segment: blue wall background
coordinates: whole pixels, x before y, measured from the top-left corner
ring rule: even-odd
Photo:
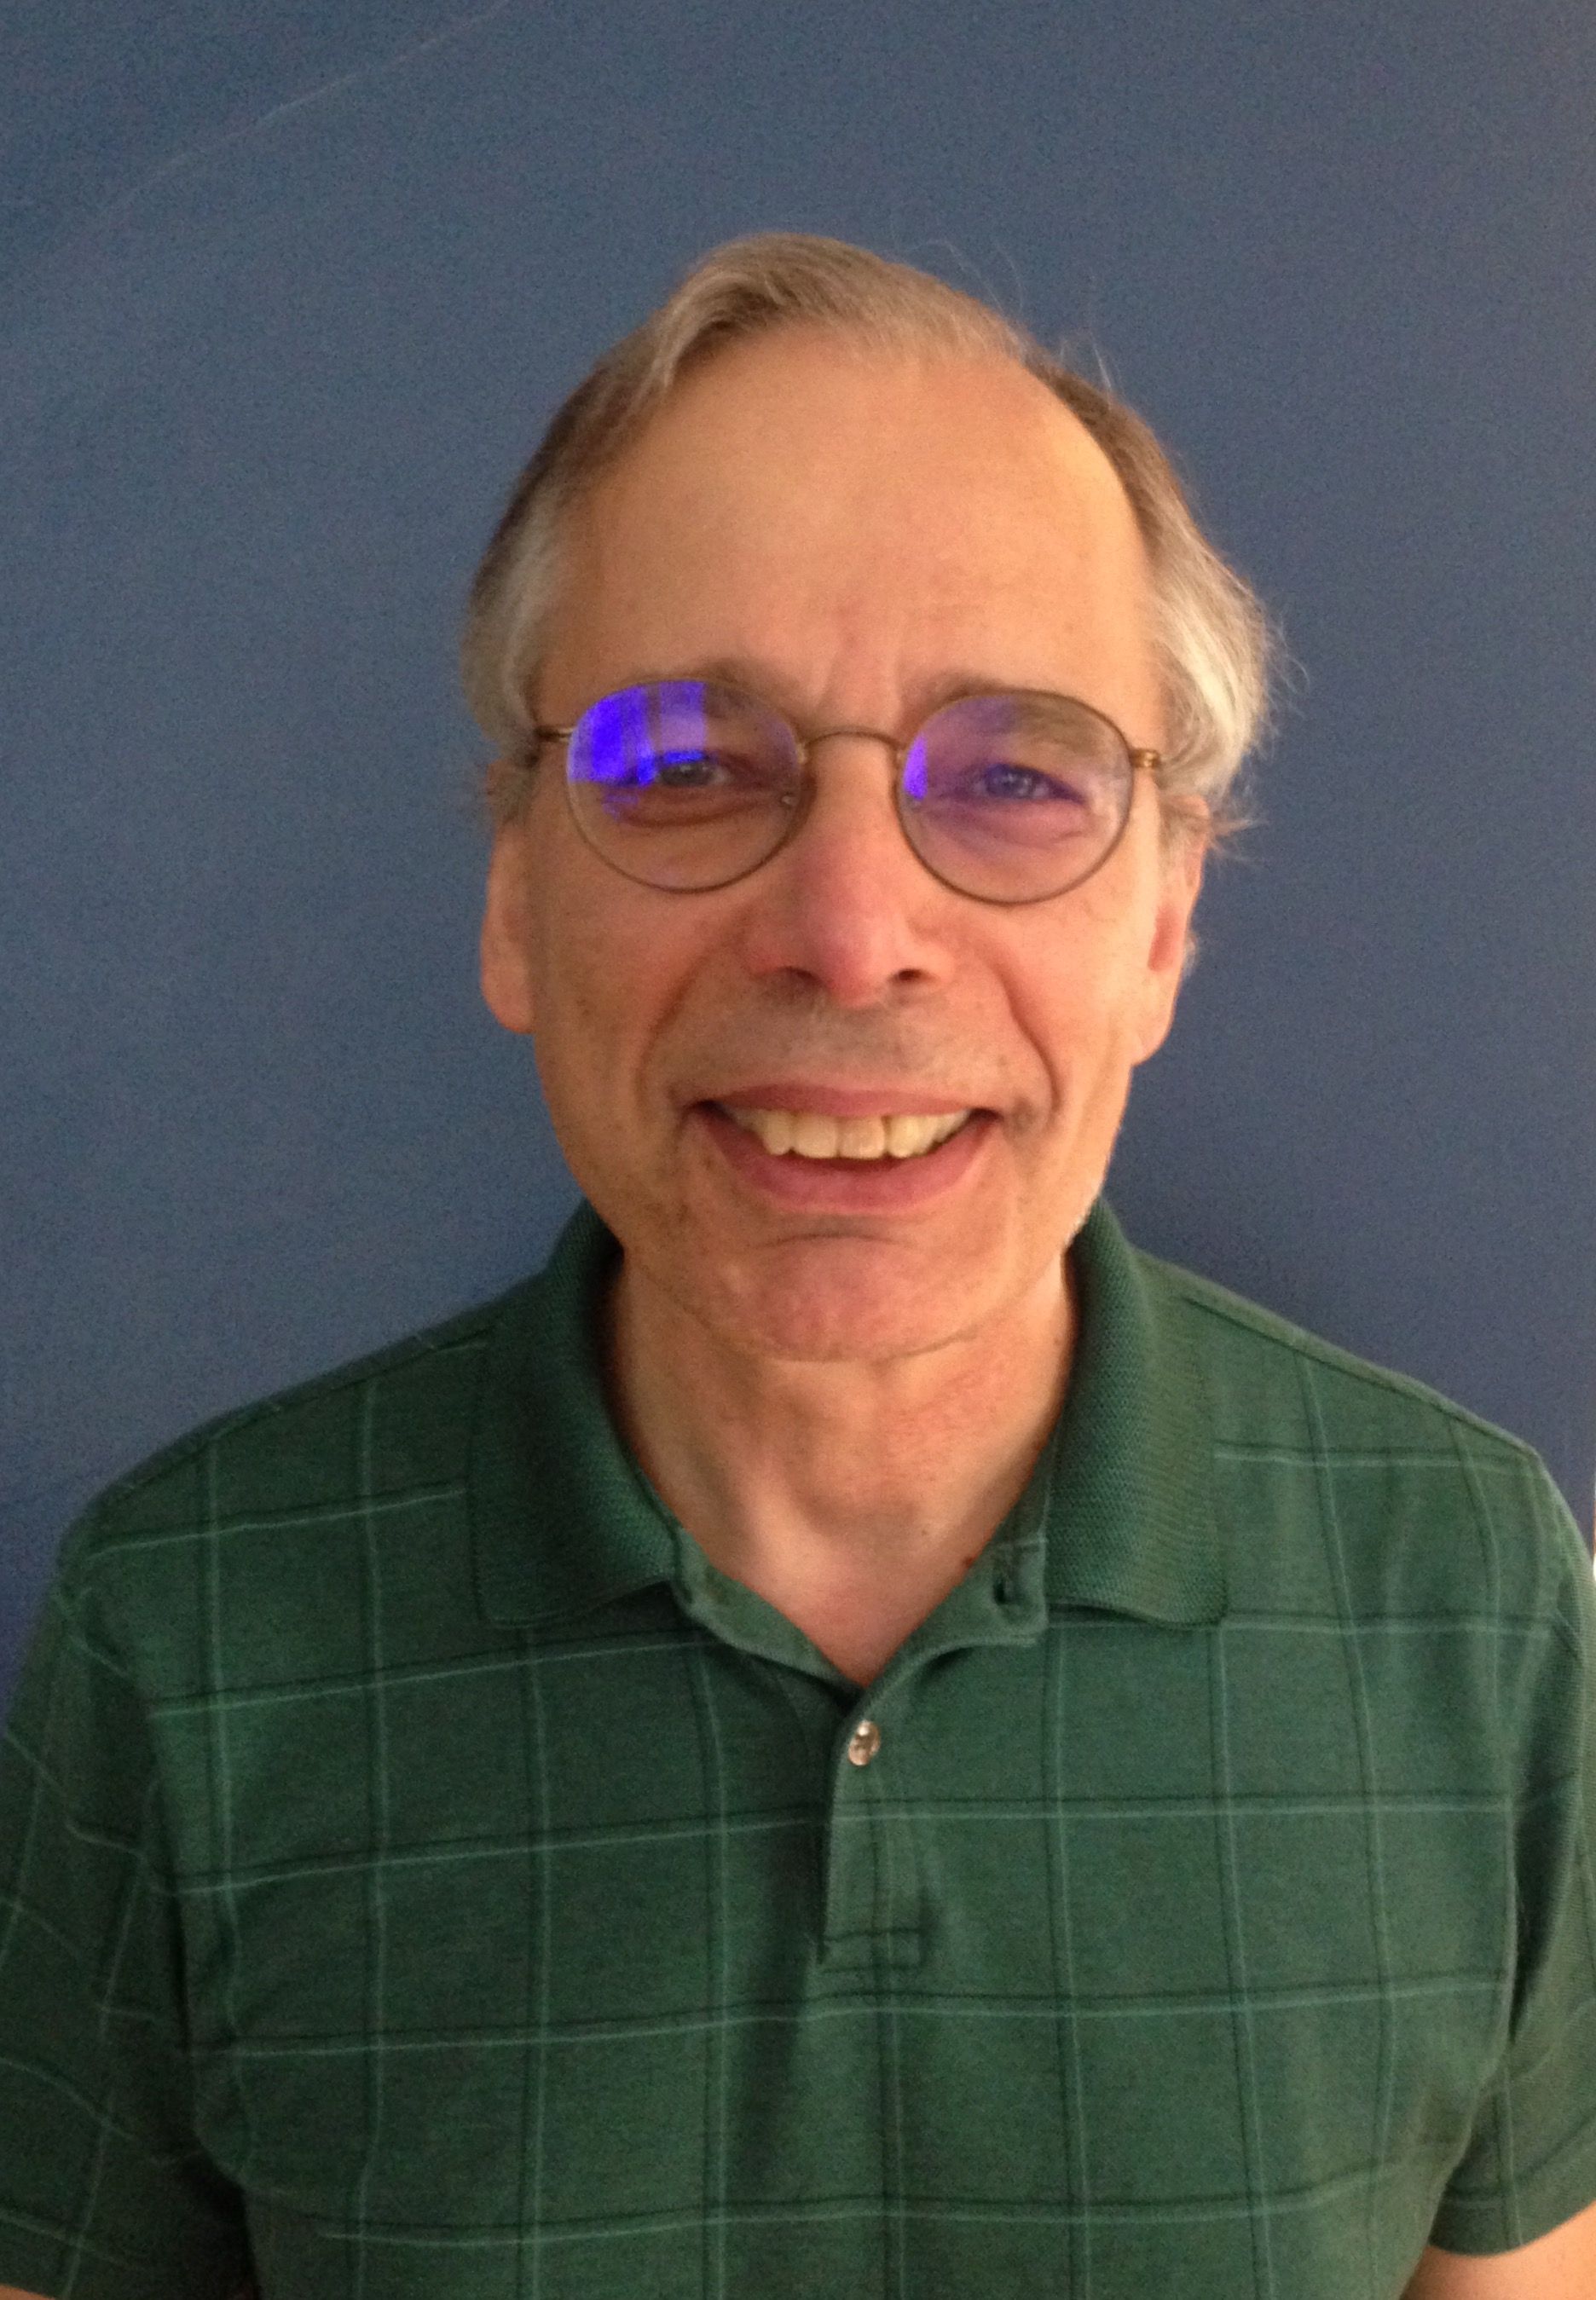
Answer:
[[[1592,539],[1596,535],[1596,17],[1584,0],[1309,0],[897,7],[869,0],[447,11],[432,5],[57,0],[5,30],[0,589],[8,619],[0,809],[4,1254],[0,1261],[0,1690],[36,1612],[62,1527],[97,1484],[196,1420],[480,1297],[537,1261],[571,1200],[524,1054],[478,1009],[472,943],[482,849],[470,800],[479,747],[455,694],[452,650],[464,583],[504,492],[556,400],[706,245],[748,228],[804,227],[857,238],[994,294],[1047,335],[1090,346],[1178,451],[1213,529],[1274,604],[1302,670],[1258,789],[1265,822],[1207,895],[1204,951],[1174,1044],[1142,1077],[1115,1175],[1116,1200],[1138,1238],[1444,1389],[1535,1440],[1587,1521],[1596,1439],[1596,953]]]

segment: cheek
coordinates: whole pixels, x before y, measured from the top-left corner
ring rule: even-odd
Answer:
[[[1083,1083],[1100,1071],[1126,1064],[1138,1018],[1122,984],[1108,981],[1101,974],[1082,976],[1049,1001],[1040,1025],[1043,1056],[1064,1087],[1079,1091]]]
[[[598,1100],[616,1084],[624,1062],[624,1049],[638,1025],[637,998],[624,995],[623,986],[629,977],[628,954],[592,916],[577,909],[563,909],[545,917],[539,926],[536,966],[539,1024],[532,1036],[539,1066],[547,1085],[579,1088],[585,1099]]]
[[[1020,1029],[1033,1048],[1050,1086],[1054,1113],[1077,1121],[1106,1097],[1121,1102],[1146,1038],[1150,977],[1142,944],[1120,913],[1094,922],[1104,930],[1070,935],[1051,950],[1034,952],[1026,969],[1015,1011]]]
[[[530,821],[525,933],[539,1012],[538,1040],[559,1041],[597,1017],[606,993],[627,965],[623,922],[611,916],[610,889],[603,881],[615,879],[583,846],[566,812],[562,789],[550,779],[535,792]]]
[[[669,1043],[673,1014],[693,969],[684,947],[684,921],[662,906],[661,899],[586,856],[551,854],[528,922],[539,1015],[532,1043],[549,1104],[600,1123],[598,1113],[627,1108],[629,1129],[635,1127],[654,1060]]]

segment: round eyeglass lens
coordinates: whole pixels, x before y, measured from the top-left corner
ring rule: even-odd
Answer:
[[[1089,706],[1064,697],[1017,693],[965,697],[943,708],[926,722],[907,754],[901,780],[900,813],[911,845],[932,873],[959,890],[992,901],[1024,902],[1062,892],[1083,880],[1107,858],[1128,821],[1134,779],[1132,758],[1119,730]]]
[[[579,720],[567,746],[567,793],[579,829],[604,858],[633,879],[666,889],[705,889],[730,882],[754,869],[782,842],[800,792],[801,764],[791,729],[779,715],[750,696],[714,682],[674,679],[631,687],[598,699]]]

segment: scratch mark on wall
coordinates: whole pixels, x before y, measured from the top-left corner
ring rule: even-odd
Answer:
[[[331,99],[363,83],[397,73],[424,54],[468,36],[511,10],[515,0],[490,0],[490,4],[454,19],[389,55],[358,65],[274,104],[256,117],[184,146],[89,216],[71,236],[76,238],[97,228],[138,201],[161,182],[206,158],[257,136],[284,118]]]

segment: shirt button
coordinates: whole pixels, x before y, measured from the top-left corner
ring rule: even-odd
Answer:
[[[860,1721],[850,1735],[847,1746],[847,1754],[853,1766],[862,1768],[869,1764],[879,1752],[882,1738],[880,1726],[873,1720],[866,1719]]]

